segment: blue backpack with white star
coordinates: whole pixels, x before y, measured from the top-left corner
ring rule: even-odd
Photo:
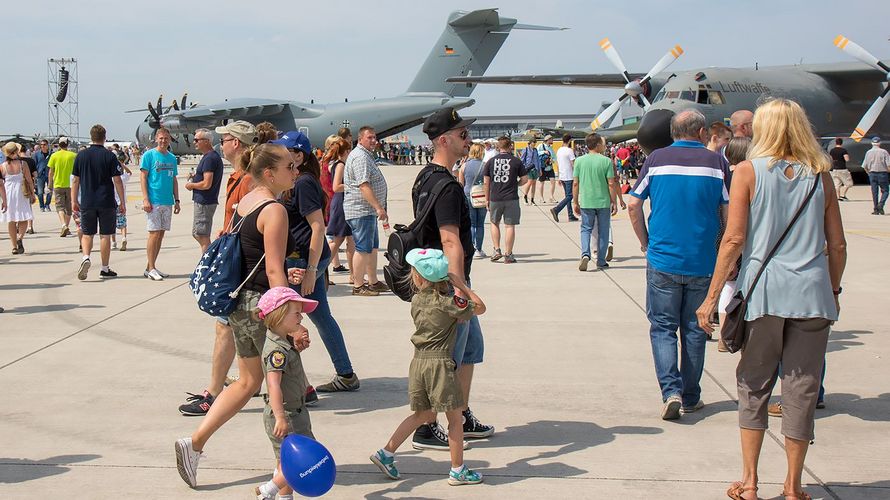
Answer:
[[[265,200],[257,205],[234,226],[230,232],[225,233],[210,244],[191,275],[188,285],[196,300],[200,310],[214,317],[226,317],[236,309],[238,294],[246,282],[253,276],[264,259],[265,253],[247,276],[242,279],[241,271],[242,263],[241,241],[239,231],[245,219],[253,212],[275,202],[274,200]]]

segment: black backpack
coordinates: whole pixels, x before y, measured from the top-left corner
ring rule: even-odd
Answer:
[[[408,226],[397,224],[393,226],[393,231],[388,240],[387,249],[384,255],[388,262],[383,268],[384,279],[387,285],[393,293],[404,301],[410,302],[414,294],[414,290],[410,281],[410,271],[411,267],[406,260],[407,253],[412,249],[425,247],[428,243],[429,238],[424,233],[426,222],[432,212],[439,196],[447,184],[457,181],[449,173],[435,184],[429,194],[430,198],[412,223]],[[417,182],[415,189],[425,183],[429,176],[426,176]]]

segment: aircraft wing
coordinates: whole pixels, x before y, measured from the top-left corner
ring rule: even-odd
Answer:
[[[476,84],[505,84],[551,86],[568,86],[602,88],[623,88],[626,84],[623,75],[616,73],[610,74],[577,74],[555,75],[526,75],[508,76],[454,77],[448,78],[446,82]],[[630,79],[642,78],[645,74],[631,74]]]
[[[858,82],[864,81],[877,82],[885,82],[886,76],[877,71],[873,68],[865,64],[857,62],[846,62],[842,63],[814,64],[805,64],[797,66],[788,66],[788,68],[794,68],[818,75],[833,80],[846,81],[846,80]],[[882,63],[890,65],[890,61],[886,60]]]

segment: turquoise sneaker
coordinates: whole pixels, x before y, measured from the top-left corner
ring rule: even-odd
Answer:
[[[483,480],[482,475],[470,469],[464,465],[459,474],[452,471],[449,472],[448,484],[453,486],[473,484],[480,484]]]
[[[378,450],[374,455],[370,456],[370,460],[390,479],[396,480],[400,479],[400,475],[394,463],[394,457],[387,457],[382,450]]]

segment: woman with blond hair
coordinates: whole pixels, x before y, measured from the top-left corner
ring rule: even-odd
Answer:
[[[471,227],[472,240],[476,251],[475,254],[478,258],[484,258],[488,257],[484,252],[482,248],[483,246],[487,209],[484,205],[480,208],[474,208],[471,199],[471,191],[474,185],[481,185],[485,181],[481,172],[483,165],[482,158],[484,157],[485,151],[483,144],[477,143],[472,145],[469,151],[468,158],[464,162],[458,173],[458,180],[463,187],[469,208]]]
[[[777,378],[781,378],[783,406],[782,431],[784,435],[787,466],[783,495],[787,499],[811,499],[801,488],[801,475],[809,442],[814,438],[814,415],[830,325],[838,319],[840,287],[846,259],[846,246],[836,193],[829,173],[831,161],[820,147],[804,110],[795,102],[777,98],[758,107],[753,121],[754,139],[747,160],[737,165],[733,173],[728,220],[708,294],[697,313],[700,326],[707,331],[714,331],[710,319],[717,306],[720,293],[740,254],[743,258],[737,283],[747,302],[744,329],[746,340],[736,372],[743,467],[743,479],[730,486],[727,496],[737,499],[757,499],[757,466],[767,424],[767,405]]]

